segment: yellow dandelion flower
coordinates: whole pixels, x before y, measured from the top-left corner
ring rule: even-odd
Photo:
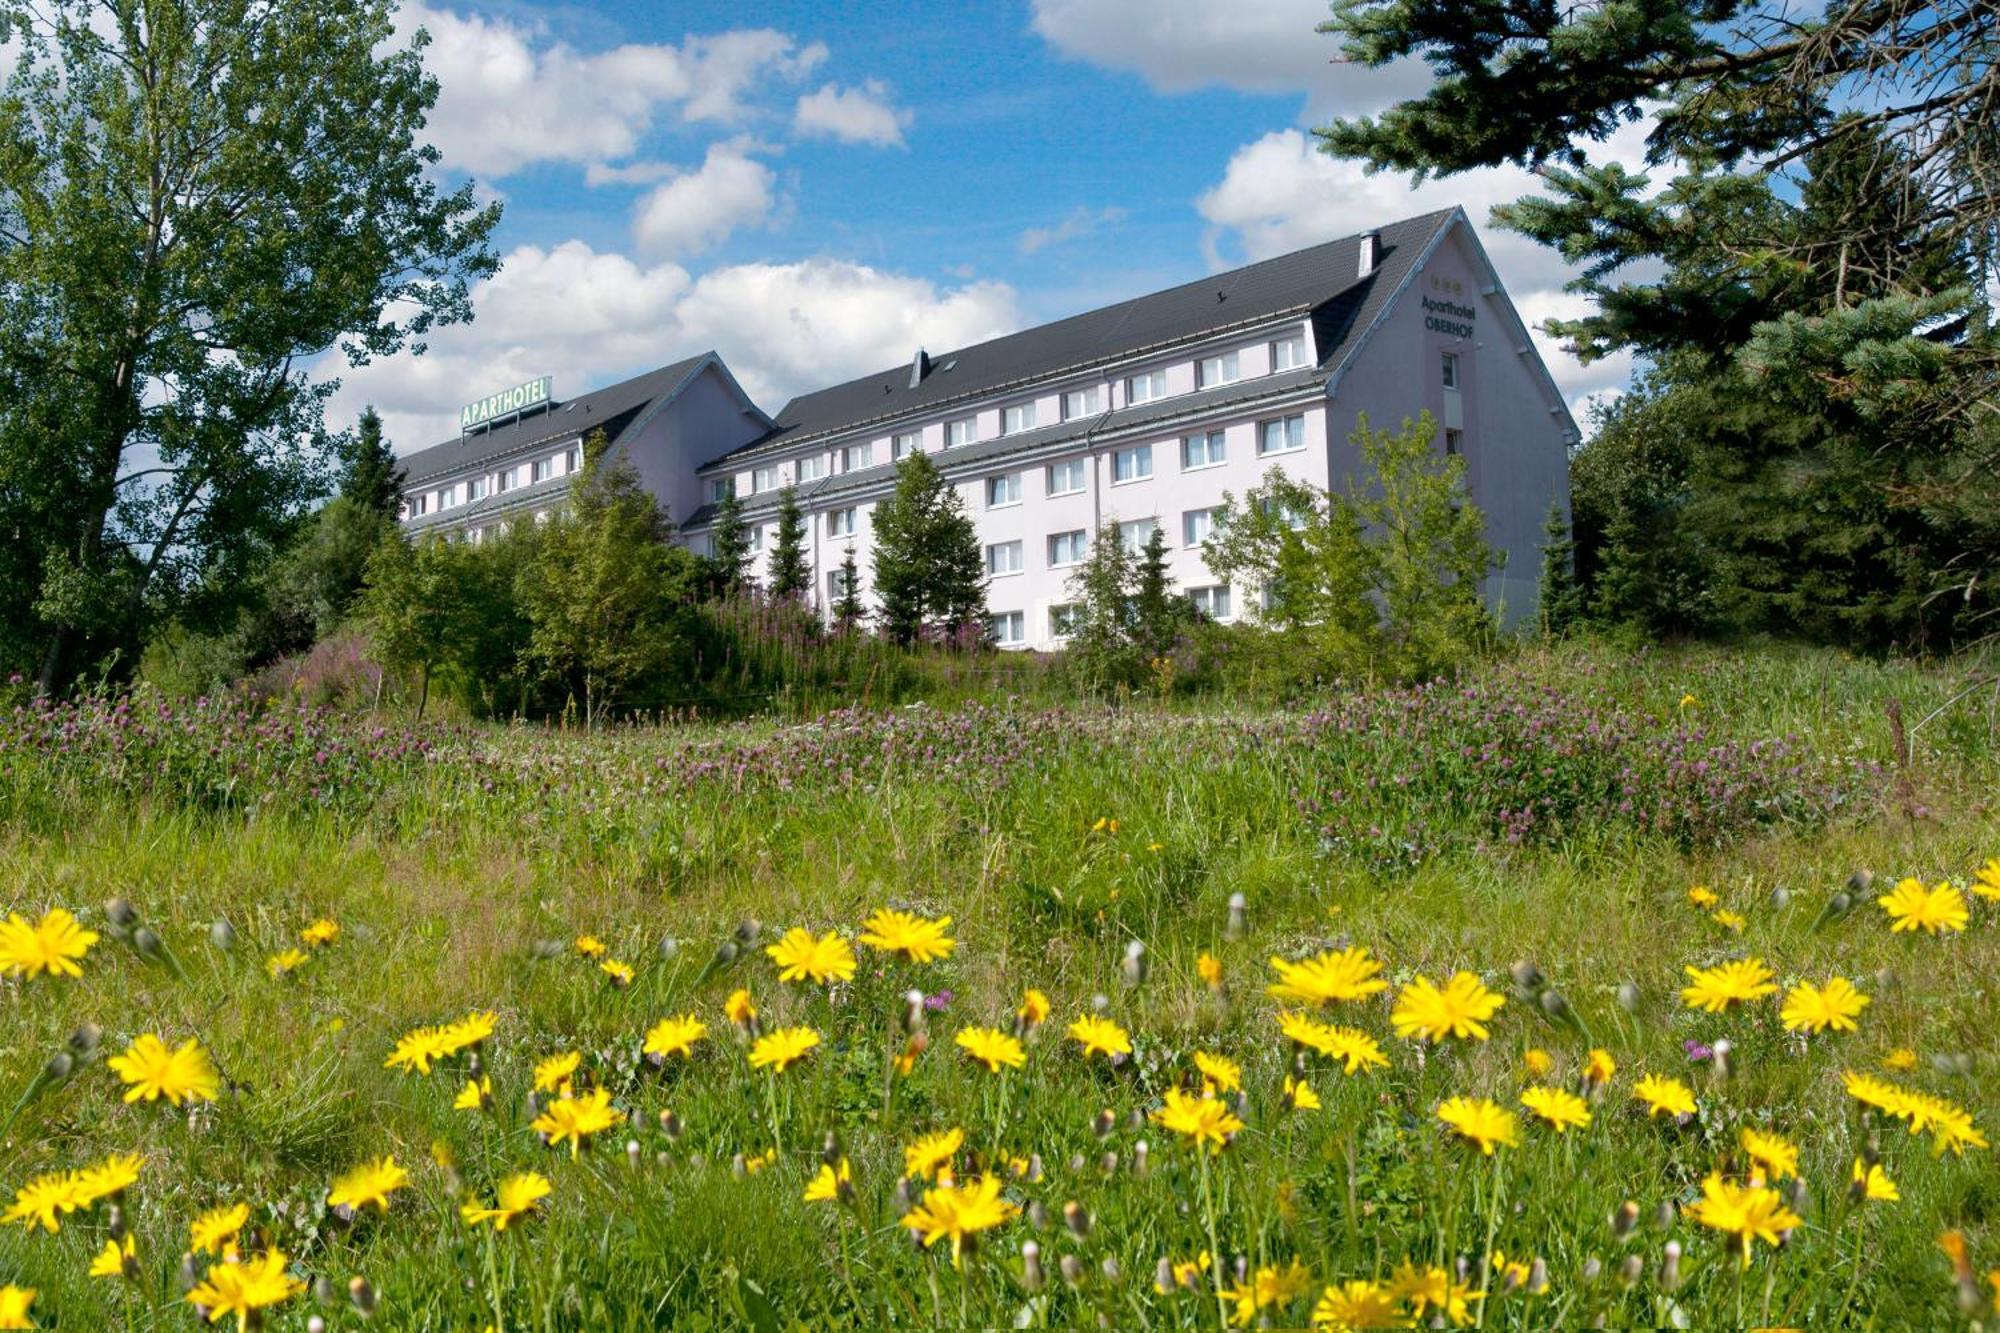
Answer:
[[[1164,1128],[1188,1139],[1197,1150],[1207,1147],[1218,1154],[1233,1136],[1243,1130],[1245,1124],[1231,1112],[1226,1103],[1211,1097],[1197,1097],[1177,1088],[1167,1090],[1164,1106],[1153,1113],[1152,1119]]]
[[[1752,957],[1728,961],[1711,968],[1684,967],[1691,983],[1682,989],[1682,998],[1687,1007],[1711,1013],[1722,1013],[1734,1003],[1751,1001],[1776,993],[1778,988],[1771,978],[1773,974],[1760,958]]]
[[[1402,1316],[1402,1302],[1393,1291],[1376,1281],[1350,1280],[1338,1285],[1326,1287],[1312,1313],[1313,1327],[1328,1329],[1369,1329],[1397,1327],[1406,1322]]]
[[[239,1263],[211,1264],[202,1281],[185,1295],[188,1302],[207,1311],[209,1323],[217,1322],[232,1314],[237,1316],[239,1329],[245,1328],[266,1309],[294,1298],[306,1289],[306,1284],[288,1274],[286,1257],[280,1251],[270,1250],[252,1259]]]
[[[308,961],[309,955],[297,948],[290,948],[280,953],[272,955],[266,959],[265,965],[267,973],[271,979],[275,980],[298,968]]]
[[[1857,1197],[1867,1201],[1882,1202],[1895,1202],[1900,1200],[1900,1192],[1894,1181],[1890,1179],[1880,1164],[1868,1165],[1859,1156],[1854,1160],[1851,1177]]]
[[[1204,1089],[1211,1093],[1224,1093],[1240,1089],[1242,1074],[1240,1065],[1226,1057],[1197,1050],[1192,1058],[1202,1076]]]
[[[128,1233],[122,1243],[115,1239],[107,1239],[103,1247],[93,1260],[88,1271],[89,1277],[121,1278],[138,1274],[135,1237]],[[6,1327],[5,1323],[0,1323],[0,1327]]]
[[[1323,1104],[1313,1088],[1303,1080],[1295,1080],[1287,1074],[1283,1082],[1283,1102],[1289,1110],[1321,1110]]]
[[[421,1075],[427,1075],[436,1061],[452,1052],[449,1028],[428,1026],[411,1030],[400,1037],[384,1064],[384,1068],[398,1068]]]
[[[1908,1072],[1916,1068],[1918,1061],[1917,1052],[1908,1048],[1895,1048],[1883,1056],[1881,1063],[1883,1068],[1896,1072]]]
[[[1295,1260],[1283,1267],[1267,1266],[1258,1268],[1247,1281],[1234,1284],[1225,1294],[1235,1305],[1233,1320],[1239,1326],[1249,1326],[1266,1307],[1285,1307],[1308,1290],[1311,1284],[1310,1273]]]
[[[1388,983],[1377,976],[1384,963],[1371,957],[1366,948],[1357,946],[1343,950],[1327,950],[1307,960],[1292,962],[1273,956],[1268,961],[1281,980],[1267,985],[1267,993],[1278,999],[1318,1006],[1362,999],[1387,989]]]
[[[1801,981],[1787,993],[1781,1013],[1781,1020],[1788,1030],[1819,1033],[1830,1029],[1834,1031],[1855,1031],[1858,1026],[1856,1019],[1870,1002],[1870,997],[1862,993],[1843,977],[1834,976],[1821,987]]]
[[[17,1222],[30,1229],[38,1225],[52,1234],[60,1230],[60,1216],[88,1206],[90,1200],[85,1193],[79,1173],[66,1171],[47,1173],[31,1178],[17,1190],[16,1201],[0,1218],[0,1224]]]
[[[852,1172],[849,1160],[842,1156],[837,1167],[822,1163],[816,1176],[804,1192],[803,1202],[841,1202],[844,1193],[851,1193]]]
[[[495,1231],[505,1231],[509,1225],[531,1212],[552,1192],[552,1186],[546,1177],[533,1171],[512,1174],[501,1181],[497,1189],[495,1204],[489,1207],[474,1201],[466,1202],[461,1209],[461,1216],[468,1225],[490,1224]]]
[[[1472,1290],[1469,1283],[1458,1281],[1444,1268],[1434,1265],[1419,1270],[1406,1260],[1396,1270],[1387,1286],[1398,1298],[1410,1304],[1414,1316],[1420,1321],[1428,1314],[1435,1312],[1455,1327],[1471,1321],[1470,1302],[1484,1299],[1485,1293]]]
[[[207,1253],[222,1256],[233,1249],[235,1241],[250,1219],[249,1204],[240,1202],[236,1204],[210,1209],[194,1219],[190,1225],[190,1247],[195,1254]]]
[[[901,1219],[901,1224],[917,1233],[927,1248],[946,1238],[951,1241],[955,1267],[960,1263],[965,1246],[983,1232],[1006,1223],[1019,1213],[1018,1207],[1001,1197],[1002,1181],[996,1176],[989,1175],[967,1182],[961,1186],[943,1186],[925,1190],[921,1203]]]
[[[643,1053],[665,1059],[676,1055],[685,1058],[691,1058],[694,1045],[704,1038],[708,1028],[692,1012],[676,1017],[669,1017],[661,1020],[648,1030],[644,1037]]]
[[[925,964],[951,956],[956,942],[947,933],[953,918],[946,916],[933,920],[896,910],[885,908],[876,912],[863,923],[863,933],[857,937],[860,943],[881,952],[895,954],[904,961],[915,964]]]
[[[1390,1019],[1399,1037],[1437,1042],[1447,1036],[1484,1041],[1490,1036],[1485,1024],[1504,1003],[1505,997],[1487,989],[1475,975],[1461,970],[1441,990],[1420,974],[1401,992]]]
[[[581,1057],[580,1052],[568,1051],[546,1058],[535,1065],[533,1072],[533,1089],[537,1091],[560,1092],[569,1086],[580,1065]]]
[[[1545,1050],[1538,1048],[1531,1048],[1522,1055],[1523,1068],[1530,1078],[1545,1079],[1554,1067],[1553,1057]]]
[[[139,1153],[112,1154],[101,1163],[78,1173],[77,1181],[79,1192],[87,1203],[118,1196],[137,1182],[143,1160]]]
[[[1518,1146],[1517,1117],[1489,1099],[1474,1099],[1461,1096],[1450,1098],[1438,1107],[1436,1113],[1438,1119],[1461,1137],[1477,1146],[1484,1155],[1491,1155],[1496,1146]]]
[[[1565,1090],[1549,1087],[1537,1086],[1526,1089],[1521,1096],[1522,1105],[1560,1134],[1572,1127],[1583,1128],[1591,1124],[1591,1112],[1582,1098]]]
[[[490,1108],[492,1101],[492,1081],[490,1076],[484,1076],[476,1080],[469,1080],[453,1102],[453,1109],[467,1111],[482,1112]]]
[[[0,923],[0,975],[33,979],[43,975],[75,978],[83,975],[79,962],[99,938],[98,933],[82,928],[68,909],[52,908],[37,922],[31,922],[17,913],[10,913],[5,921]]]
[[[1770,1179],[1781,1180],[1797,1175],[1799,1149],[1780,1135],[1745,1126],[1739,1132],[1739,1143],[1746,1156],[1764,1168]]]
[[[1005,1068],[1022,1068],[1026,1062],[1026,1054],[1021,1042],[1008,1034],[992,1028],[967,1028],[958,1032],[954,1040],[956,1045],[965,1050],[972,1060],[985,1066],[989,1073],[999,1073]]]
[[[1132,1054],[1133,1049],[1128,1033],[1112,1020],[1094,1015],[1088,1015],[1073,1021],[1066,1032],[1069,1037],[1079,1043],[1086,1058],[1094,1054],[1102,1054],[1108,1058]]]
[[[300,931],[299,938],[302,943],[312,948],[322,948],[335,943],[340,934],[340,926],[335,922],[326,918],[319,918]]]
[[[31,1316],[31,1308],[37,1294],[36,1290],[8,1284],[0,1286],[0,1330],[28,1330],[36,1327]]]
[[[602,958],[608,951],[608,946],[600,938],[586,933],[576,938],[574,945],[576,953],[587,959]]]
[[[926,1134],[904,1148],[905,1176],[910,1179],[927,1180],[936,1178],[940,1172],[948,1169],[953,1158],[964,1144],[964,1131],[958,1127],[949,1130]]]
[[[624,962],[608,958],[599,961],[598,966],[600,971],[604,973],[613,986],[618,987],[630,986],[635,974],[633,968]]]
[[[611,1103],[609,1089],[598,1088],[580,1097],[559,1097],[550,1103],[532,1123],[531,1128],[544,1137],[552,1148],[568,1142],[572,1157],[576,1157],[592,1137],[617,1125],[621,1117]]]
[[[794,927],[764,951],[777,964],[779,980],[783,982],[809,981],[814,984],[852,980],[858,963],[849,944],[835,931],[816,938],[804,928]]]
[[[1589,1053],[1583,1073],[1585,1084],[1594,1088],[1600,1088],[1608,1084],[1615,1075],[1616,1069],[1616,1061],[1608,1051],[1602,1048],[1593,1048]]]
[[[213,1101],[219,1095],[222,1081],[207,1052],[193,1038],[170,1050],[159,1036],[149,1033],[137,1037],[123,1054],[111,1057],[106,1063],[128,1086],[123,1098],[126,1103],[164,1099],[176,1106],[197,1101]]]
[[[474,1011],[442,1029],[441,1043],[444,1055],[480,1045],[491,1036],[497,1023],[497,1014],[492,1011]]]
[[[1970,890],[1978,897],[1990,900],[2000,900],[2000,857],[1989,860],[1974,874]]]
[[[1740,933],[1747,927],[1747,919],[1740,914],[1727,909],[1717,909],[1710,914],[1710,919],[1716,924],[1731,932]]]
[[[1745,1268],[1749,1265],[1756,1242],[1760,1240],[1773,1246],[1780,1243],[1781,1233],[1803,1226],[1803,1219],[1786,1207],[1776,1191],[1766,1186],[1733,1184],[1714,1172],[1703,1181],[1703,1198],[1687,1208],[1687,1215],[1698,1223],[1730,1236]]]
[[[1016,1013],[1024,1028],[1033,1029],[1046,1021],[1051,1011],[1051,1005],[1048,997],[1042,990],[1029,988],[1024,991],[1023,1001]]]
[[[1196,963],[1197,976],[1212,990],[1218,992],[1223,989],[1224,973],[1222,963],[1205,949],[1198,956]]]
[[[781,1029],[760,1038],[753,1045],[747,1058],[752,1068],[772,1067],[776,1072],[782,1073],[821,1043],[821,1036],[813,1029],[801,1026]]]
[[[1278,1017],[1282,1034],[1301,1047],[1342,1062],[1345,1074],[1352,1075],[1376,1067],[1386,1067],[1390,1063],[1374,1037],[1358,1029],[1324,1023],[1297,1012],[1281,1012]]]
[[[1694,906],[1703,910],[1713,910],[1719,903],[1719,897],[1708,886],[1696,885],[1687,889],[1687,899]]]
[[[1878,897],[1877,901],[1892,921],[1892,933],[1923,931],[1932,934],[1963,931],[1969,920],[1969,908],[1960,890],[1946,881],[1929,888],[1916,878],[1905,878],[1889,893]]]
[[[1680,1080],[1666,1076],[1647,1074],[1633,1086],[1633,1097],[1647,1106],[1649,1116],[1678,1116],[1695,1114],[1697,1103],[1690,1090]]]
[[[739,988],[731,993],[724,1002],[725,1017],[733,1024],[739,1027],[748,1027],[757,1016],[757,1010],[748,989]]]
[[[327,1200],[329,1208],[346,1208],[356,1213],[372,1203],[380,1212],[387,1213],[390,1194],[409,1185],[410,1179],[408,1172],[394,1161],[393,1156],[385,1155],[371,1162],[364,1162],[333,1181]]]

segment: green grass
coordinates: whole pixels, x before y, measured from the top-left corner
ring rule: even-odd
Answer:
[[[1939,1233],[1962,1229],[1979,1273],[2000,1265],[2000,1178],[1991,1149],[1933,1156],[1929,1139],[1865,1120],[1838,1078],[1907,1046],[1921,1057],[1906,1081],[1965,1105],[1989,1138],[2000,1128],[1993,1017],[2000,911],[1979,901],[1963,934],[1893,937],[1873,901],[1815,929],[1823,905],[1855,869],[1961,882],[2000,848],[1994,701],[1969,668],[1877,664],[1798,650],[1613,652],[1585,647],[1525,655],[1469,682],[1477,702],[1395,695],[1354,705],[1348,732],[1240,707],[898,712],[890,717],[603,734],[439,728],[416,758],[393,721],[263,719],[261,734],[180,713],[137,740],[96,714],[69,745],[20,715],[0,739],[0,905],[32,915],[63,905],[103,931],[106,899],[129,899],[186,975],[103,938],[77,981],[0,981],[6,1107],[79,1023],[101,1024],[107,1053],[147,1030],[212,1049],[231,1089],[193,1114],[126,1104],[100,1061],[25,1107],[0,1143],[0,1201],[32,1175],[135,1149],[148,1160],[126,1207],[143,1273],[137,1283],[83,1276],[106,1234],[104,1209],[69,1214],[58,1234],[0,1226],[0,1280],[38,1289],[37,1317],[67,1327],[191,1325],[177,1276],[196,1213],[239,1198],[303,1278],[367,1278],[391,1327],[542,1328],[996,1324],[1213,1326],[1214,1296],[1154,1291],[1154,1264],[1208,1248],[1196,1158],[1144,1117],[1208,1049],[1243,1063],[1248,1125],[1211,1172],[1224,1261],[1305,1266],[1312,1291],[1263,1313],[1279,1326],[1304,1323],[1322,1286],[1415,1264],[1480,1265],[1489,1247],[1547,1266],[1547,1292],[1492,1291],[1488,1326],[1943,1326],[1963,1317]],[[1352,1079],[1314,1062],[1323,1111],[1287,1116],[1266,959],[1352,942],[1385,959],[1394,986],[1467,968],[1505,990],[1511,963],[1533,960],[1621,1067],[1588,1128],[1560,1139],[1531,1124],[1493,1160],[1445,1140],[1432,1111],[1445,1096],[1489,1096],[1518,1111],[1524,1051],[1545,1048],[1570,1087],[1590,1043],[1516,995],[1485,1042],[1424,1051],[1391,1035],[1388,996],[1329,1015],[1377,1035],[1392,1065]],[[851,987],[782,987],[761,952],[698,982],[715,948],[742,920],[848,931],[884,903],[954,917],[957,954],[925,969],[862,957]],[[954,1271],[946,1247],[920,1252],[896,1220],[902,1146],[926,1129],[965,1128],[959,1173],[1035,1153],[1042,1178],[1009,1181],[1008,1197],[1055,1220],[1009,1222]],[[1771,1127],[1801,1146],[1805,1226],[1740,1274],[1714,1233],[1657,1209],[1692,1202],[1710,1170],[1742,1171],[1741,1126]],[[1781,1030],[1775,999],[1714,1019],[1681,1006],[1682,968],[1750,952],[1787,983],[1844,974],[1874,998],[1856,1033],[1802,1040]],[[526,1128],[533,1063],[569,1048],[635,1118],[572,1162]],[[490,1116],[452,1111],[463,1064],[421,1078],[382,1067],[402,1032],[488,1007],[501,1015],[485,1057],[497,1098]],[[767,1024],[810,1023],[828,1042],[775,1083],[783,1154],[755,1175],[731,1167],[774,1146],[769,1081],[749,1070],[720,1004],[738,984],[753,990]],[[1000,1086],[951,1047],[960,1026],[1007,1024],[1027,985],[1056,1002],[1001,1110]],[[555,1187],[542,1214],[487,1247],[456,1206],[518,1169],[546,1171]],[[323,1203],[332,1174],[386,1152],[414,1177],[389,1214],[344,1226]],[[1606,792],[1625,762],[1501,719],[1511,701],[1563,732],[1619,718],[1642,746],[1633,814]],[[1669,751],[1741,765],[1743,792],[1704,804],[1710,818],[1649,829],[1645,810],[1691,799]],[[883,1075],[903,991],[952,996],[929,1020],[931,1044],[883,1114]],[[1101,992],[1138,1049],[1122,1069],[1080,1060],[1061,1030]],[[647,1025],[691,1008],[711,1025],[696,1059],[657,1072],[638,1057]],[[1629,1087],[1642,1070],[1685,1077],[1703,1109],[1683,1128],[1635,1113]],[[801,1202],[829,1131],[854,1164],[855,1208]],[[1851,1208],[1846,1173],[1873,1132],[1902,1201]],[[263,965],[320,915],[342,924],[340,941],[279,981]],[[1514,746],[1547,773],[1500,780],[1453,746]],[[589,932],[637,970],[619,990],[568,944]],[[1689,884],[1710,884],[1748,924],[1734,935],[1687,903]],[[1503,831],[1509,792],[1558,806],[1514,842]],[[1727,1038],[1736,1049],[1727,1080],[1682,1047]],[[1204,949],[1223,960],[1228,992],[1213,996],[1194,972]],[[1049,1285],[1025,1288],[1021,1242],[1039,1243]],[[1906,767],[1892,745],[1890,699],[1914,732]],[[1224,938],[1231,894],[1248,899],[1248,937]],[[1134,938],[1151,966],[1136,988],[1119,971]],[[1675,1291],[1657,1281],[1667,1242],[1684,1248]],[[273,1326],[304,1327],[309,1295],[276,1309]],[[1630,1198],[1645,1221],[1621,1238],[1608,1219]],[[1070,1200],[1093,1218],[1084,1237],[1059,1221]],[[1782,762],[1744,749],[1791,736]],[[1088,1276],[1070,1288],[1057,1266],[1069,1254]],[[219,918],[236,932],[229,952],[209,942]]]

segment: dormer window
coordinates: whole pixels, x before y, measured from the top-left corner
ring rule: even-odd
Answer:
[[[1201,359],[1197,364],[1197,387],[1209,388],[1233,382],[1240,378],[1240,358],[1237,352],[1233,351]]]
[[[1128,404],[1135,405],[1160,399],[1167,395],[1167,376],[1163,369],[1129,377],[1126,383]]]
[[[957,447],[970,444],[977,440],[976,420],[972,417],[959,420],[948,422],[945,429],[945,443],[947,448]]]
[[[1096,415],[1101,411],[1101,392],[1098,386],[1093,385],[1087,388],[1065,392],[1062,399],[1064,420],[1073,420]]]
[[[1004,408],[1002,415],[1002,434],[1009,435],[1034,429],[1036,424],[1036,408],[1033,402]]]

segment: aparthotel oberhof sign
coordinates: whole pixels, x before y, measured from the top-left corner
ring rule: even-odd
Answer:
[[[522,413],[532,408],[547,405],[550,401],[551,377],[545,376],[493,394],[466,405],[461,410],[461,433]]]

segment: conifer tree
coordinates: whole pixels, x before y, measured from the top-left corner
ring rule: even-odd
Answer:
[[[774,600],[803,599],[810,590],[812,577],[805,547],[806,539],[805,519],[793,486],[787,486],[780,492],[778,518],[769,569],[768,592]]]
[[[1539,593],[1539,621],[1544,637],[1560,637],[1574,627],[1581,615],[1582,599],[1574,568],[1574,545],[1569,518],[1562,503],[1552,502],[1545,525]]]
[[[750,558],[748,530],[741,503],[732,482],[717,503],[711,526],[711,550],[706,562],[710,581],[718,592],[726,596],[740,591],[747,584]]]
[[[854,548],[851,544],[845,548],[839,570],[840,592],[832,608],[833,618],[837,627],[845,633],[858,629],[866,613],[860,598],[858,567]]]
[[[960,494],[926,454],[917,451],[898,464],[896,489],[874,514],[873,583],[880,607],[879,620],[883,634],[905,647],[926,636],[946,638],[984,621],[986,578],[977,533]]]

